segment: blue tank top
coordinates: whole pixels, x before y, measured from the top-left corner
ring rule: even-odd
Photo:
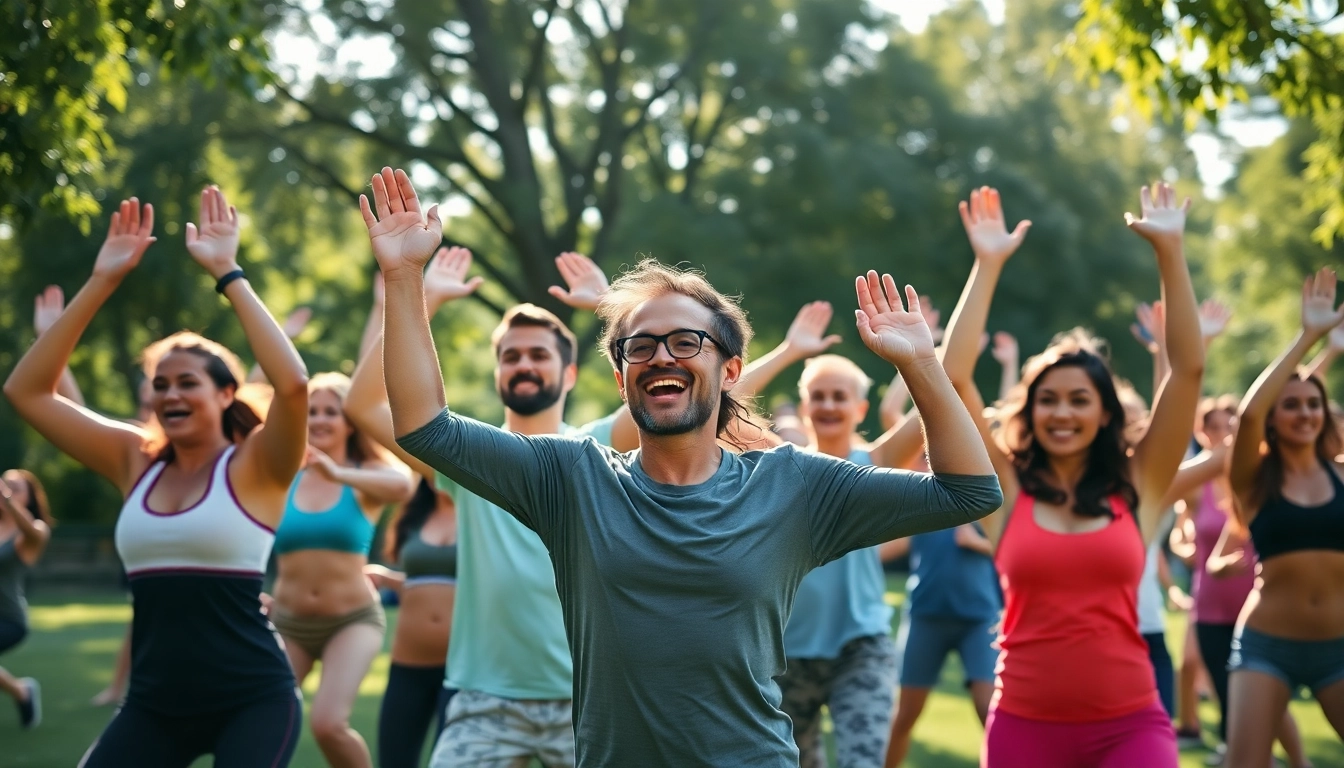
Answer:
[[[907,581],[907,595],[904,609],[910,616],[952,618],[979,621],[997,620],[1002,604],[997,573],[991,558],[957,545],[953,528],[911,536],[910,559],[910,575]]]
[[[885,581],[877,546],[852,551],[809,572],[799,585],[785,629],[784,640],[786,658],[834,659],[839,657],[845,644],[860,637],[889,634],[892,609],[884,602]],[[853,451],[848,459],[853,463],[866,466],[871,464],[867,451]]]
[[[365,555],[369,553],[376,528],[365,515],[351,486],[343,486],[338,501],[329,509],[319,512],[306,512],[295,507],[294,496],[303,473],[299,472],[290,488],[282,521],[276,532],[274,550],[277,555],[304,550],[330,550]]]

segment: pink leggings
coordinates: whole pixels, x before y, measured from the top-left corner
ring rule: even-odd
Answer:
[[[1178,768],[1177,745],[1171,721],[1159,703],[1155,702],[1142,710],[1119,718],[1089,722],[1049,722],[1020,717],[996,709],[991,711],[986,726],[986,735],[981,758],[981,768],[1129,768],[1140,766],[1147,768]]]

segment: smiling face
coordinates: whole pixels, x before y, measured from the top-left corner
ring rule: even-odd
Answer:
[[[852,370],[837,364],[820,363],[814,369],[806,372],[800,384],[800,400],[799,409],[807,427],[818,442],[843,439],[853,435],[867,413],[869,404],[864,394],[866,381],[858,377],[862,375],[856,368]]]
[[[16,470],[11,469],[4,472],[0,477],[8,487],[12,495],[12,499],[16,506],[26,509],[30,507],[31,491],[28,481]]]
[[[1207,448],[1222,444],[1233,432],[1236,418],[1234,414],[1225,409],[1219,408],[1208,412],[1204,417],[1200,426],[1199,433],[1200,443]]]
[[[1327,405],[1320,389],[1312,382],[1293,378],[1285,386],[1269,417],[1269,428],[1282,446],[1289,447],[1313,446],[1321,435],[1325,421],[1325,410]]]
[[[640,363],[623,362],[616,373],[618,384],[635,422],[643,432],[655,435],[675,435],[693,432],[716,420],[721,392],[735,384],[741,369],[741,358],[724,359],[723,354],[712,341],[706,339],[698,354],[684,359],[673,358],[664,344],[658,344],[651,359]],[[695,299],[680,293],[668,293],[643,301],[631,314],[622,331],[622,337],[642,334],[661,335],[680,330],[699,330],[714,335],[713,312]]]
[[[519,325],[508,329],[499,339],[497,346],[496,385],[500,399],[509,410],[524,416],[531,416],[554,406],[573,386],[576,372],[574,366],[565,364],[561,355],[555,330],[540,326]]]
[[[317,449],[329,454],[347,445],[350,437],[354,432],[354,428],[346,418],[340,396],[334,390],[322,388],[311,391],[309,395],[308,437],[310,444]]]
[[[1069,365],[1054,367],[1042,375],[1036,385],[1034,400],[1031,405],[1032,433],[1038,445],[1051,456],[1068,456],[1089,450],[1101,428],[1108,424],[1111,418],[1103,406],[1100,393],[1088,374],[1080,367]]]
[[[208,374],[206,358],[193,352],[178,349],[169,352],[159,360],[151,383],[153,412],[160,424],[166,437],[171,441],[198,440],[207,435],[222,434],[222,415],[234,400],[234,387],[219,387]]]

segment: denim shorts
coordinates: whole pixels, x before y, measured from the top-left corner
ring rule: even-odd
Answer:
[[[1344,678],[1344,637],[1320,641],[1304,641],[1276,637],[1244,627],[1233,637],[1228,665],[1229,672],[1254,671],[1271,675],[1283,680],[1291,690],[1303,685],[1316,692]]]
[[[900,686],[931,689],[937,685],[945,661],[949,653],[955,650],[961,659],[965,672],[967,685],[973,682],[993,682],[999,651],[994,647],[996,620],[979,621],[954,618],[911,616],[903,615],[897,638],[898,653],[900,660]]]

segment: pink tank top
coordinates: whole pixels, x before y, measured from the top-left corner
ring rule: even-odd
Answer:
[[[1145,547],[1130,509],[1119,496],[1109,499],[1114,518],[1106,527],[1087,533],[1063,534],[1045,530],[1034,521],[1034,498],[1020,491],[995,556],[1005,600],[994,706],[1019,717],[1056,722],[1094,722],[1129,715],[1157,702],[1156,684],[1146,644],[1138,630],[1136,600],[1146,558]]]
[[[1249,539],[1243,545],[1244,556],[1249,566],[1244,572],[1222,577],[1211,576],[1207,570],[1207,562],[1215,547],[1228,518],[1227,513],[1217,505],[1213,484],[1208,482],[1203,488],[1193,516],[1195,531],[1196,566],[1192,580],[1192,590],[1195,603],[1193,619],[1199,623],[1221,625],[1235,625],[1247,597],[1253,588],[1255,580],[1254,566],[1258,558],[1253,545]]]

